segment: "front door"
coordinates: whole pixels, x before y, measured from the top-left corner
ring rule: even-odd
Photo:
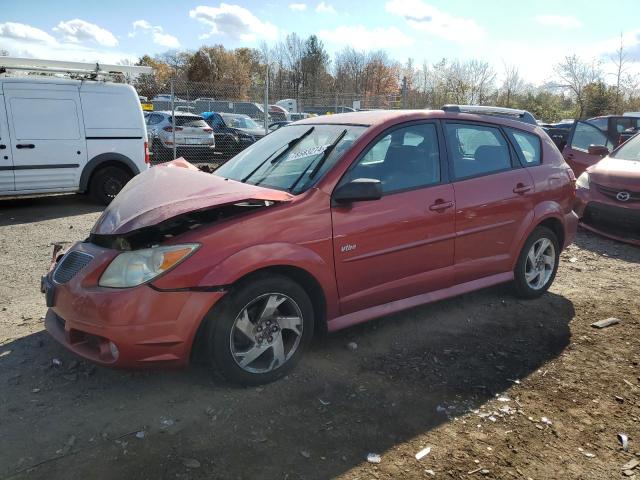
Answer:
[[[455,209],[452,186],[447,182],[440,155],[438,126],[434,121],[393,128],[386,132],[369,146],[343,178],[339,185],[358,178],[373,178],[381,181],[383,189],[382,199],[332,206],[336,276],[342,315],[365,308],[383,304],[450,286],[452,282],[454,219]]]
[[[593,145],[600,146],[605,146],[611,151],[613,147],[612,143],[607,137],[606,133],[590,123],[581,121],[576,121],[569,136],[567,144],[562,153],[565,160],[572,169],[576,177],[583,173],[588,167],[598,162],[603,157],[600,155],[593,155],[588,152],[589,146]]]
[[[11,146],[8,129],[5,106],[4,103],[4,96],[0,94],[0,192],[13,191],[15,187],[14,182],[14,178],[13,163],[11,157]]]
[[[450,161],[456,203],[455,276],[456,285],[511,270],[513,244],[532,221],[534,184],[532,178],[527,169],[521,167],[502,130],[494,126],[471,123],[446,122],[444,127]]]
[[[86,163],[86,143],[78,87],[74,85],[63,85],[16,83],[4,83],[5,101],[9,123],[15,180],[15,189],[19,191],[31,190],[42,191],[63,189],[72,190],[77,188],[79,184],[80,167]]]

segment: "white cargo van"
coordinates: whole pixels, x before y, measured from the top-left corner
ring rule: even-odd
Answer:
[[[37,76],[0,77],[0,197],[58,192],[89,192],[98,202],[108,204],[131,178],[149,167],[146,127],[139,99],[135,89],[129,85],[100,81]]]

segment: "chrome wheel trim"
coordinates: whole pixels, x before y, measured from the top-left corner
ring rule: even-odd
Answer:
[[[234,321],[230,334],[229,343],[232,356],[237,365],[246,372],[257,374],[269,373],[281,367],[294,355],[299,346],[303,331],[303,317],[300,307],[291,297],[280,293],[267,293],[255,298],[242,309]]]
[[[528,286],[534,290],[539,290],[543,288],[547,285],[553,274],[556,260],[555,255],[555,248],[552,242],[547,238],[543,237],[534,242],[529,251],[525,260],[525,280]]]

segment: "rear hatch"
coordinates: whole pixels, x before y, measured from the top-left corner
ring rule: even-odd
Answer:
[[[203,118],[189,115],[175,115],[175,122],[176,129],[175,134],[175,141],[177,145],[209,145],[213,144],[213,135],[211,127],[207,124]]]

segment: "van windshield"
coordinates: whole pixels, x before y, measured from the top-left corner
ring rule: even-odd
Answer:
[[[367,129],[363,126],[318,124],[291,125],[286,128],[276,130],[243,151],[215,171],[216,175],[234,180],[290,192],[294,194],[302,193],[318,181],[342,156],[360,135]]]

